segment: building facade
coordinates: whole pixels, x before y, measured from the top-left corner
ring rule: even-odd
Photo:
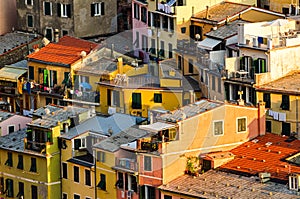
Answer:
[[[54,41],[54,30],[58,28],[60,36],[68,35],[78,37],[90,37],[109,34],[117,32],[117,0],[101,1],[92,1],[92,0],[83,2],[79,0],[57,1],[39,1],[31,0],[29,1],[17,1],[17,10],[18,12],[17,17],[18,21],[16,29],[24,31],[34,32],[43,35],[51,41]]]

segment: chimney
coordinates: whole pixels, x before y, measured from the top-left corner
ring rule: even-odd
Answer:
[[[55,43],[58,43],[59,41],[59,30],[57,29],[54,30],[54,35]]]
[[[228,25],[229,21],[229,16],[226,16],[225,25]]]
[[[192,17],[194,17],[194,6],[192,6]]]
[[[120,57],[116,60],[118,60],[117,65],[118,72],[119,74],[123,74],[124,73],[123,70],[123,59],[124,58]]]
[[[190,96],[190,104],[193,104],[195,101],[195,94],[193,90],[189,90]]]
[[[208,19],[209,13],[209,6],[206,6],[206,14],[205,19]]]
[[[258,104],[258,119],[257,117],[258,121],[258,135],[265,135],[266,128],[265,123],[266,118],[265,113],[265,102],[261,101]]]

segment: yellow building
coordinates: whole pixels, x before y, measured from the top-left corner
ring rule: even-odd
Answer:
[[[3,161],[0,166],[1,174],[0,178],[1,188],[1,196],[7,198],[19,198],[23,196],[23,198],[51,198],[56,199],[61,197],[60,150],[57,137],[59,137],[63,128],[74,123],[74,120],[80,122],[89,115],[87,109],[82,109],[71,107],[66,108],[66,110],[61,109],[56,111],[51,111],[51,108],[46,107],[36,110],[34,113],[36,119],[29,123],[27,130],[23,130],[12,133],[6,136],[1,137],[0,156]],[[70,120],[69,117],[77,117],[77,119]]]
[[[29,81],[32,82],[24,96],[24,107],[29,107],[28,110],[42,107],[48,104],[67,105],[63,100],[65,87],[71,87],[73,68],[81,64],[87,54],[88,54],[97,46],[95,43],[72,37],[68,36],[64,36],[56,43],[51,43],[39,50],[38,49],[33,53],[28,56],[28,73]]]
[[[296,135],[299,139],[300,134],[299,125],[299,96],[298,81],[300,74],[298,71],[293,71],[287,75],[280,78],[269,83],[264,84],[256,87],[257,95],[257,101],[264,101],[268,110],[266,120],[266,131],[277,134],[290,136],[291,135]]]
[[[187,103],[194,100],[200,96],[198,87],[191,84],[176,70],[174,65],[176,64],[174,59],[167,59],[169,60],[162,61],[159,66],[159,76],[153,76],[147,73],[149,71],[142,68],[133,68],[123,74],[118,75],[112,80],[105,79],[101,81],[97,82],[100,93],[100,112],[105,114],[109,113],[118,112],[146,117],[148,117],[150,109],[156,109],[173,110],[179,107],[184,103]],[[118,70],[123,72],[122,65],[118,65]],[[139,76],[135,71],[142,70]]]
[[[258,2],[258,6],[262,8],[278,12],[288,15],[299,15],[299,5],[300,7],[299,1],[295,0],[261,0],[259,1]]]
[[[114,162],[114,156],[107,154],[95,152],[92,148],[94,144],[98,143],[103,140],[108,139],[109,136],[119,135],[122,130],[137,124],[137,118],[129,115],[116,113],[109,117],[99,116],[92,117],[86,120],[75,127],[67,130],[65,133],[60,136],[61,150],[62,186],[62,194],[63,198],[72,198],[76,195],[82,198],[116,198],[115,196],[116,192],[114,187],[115,176],[111,176],[110,174],[115,173],[112,169],[105,165]],[[106,176],[108,182],[105,187],[102,183],[99,189],[99,178],[101,178],[101,174]],[[103,193],[105,197],[100,193],[100,188],[106,189]]]

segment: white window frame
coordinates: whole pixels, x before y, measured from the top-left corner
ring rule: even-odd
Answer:
[[[95,12],[94,16],[100,16],[105,14],[101,13],[101,7],[104,6],[103,2],[98,2],[93,4],[95,5],[94,9],[95,7],[94,14]]]
[[[81,139],[81,146],[78,148],[81,149],[87,148],[86,143],[87,145],[86,141],[86,137],[79,138]]]
[[[236,120],[236,132],[239,133],[243,133],[247,132],[248,129],[247,124],[247,117],[245,116],[243,117],[237,117]],[[239,119],[245,119],[245,124],[246,128],[245,131],[239,131],[239,127],[238,123]]]
[[[67,10],[67,5],[69,4],[65,4],[61,3],[60,6],[61,4],[61,17],[66,17],[67,19],[68,15]]]
[[[214,121],[213,122],[213,136],[219,136],[223,136],[224,134],[224,120],[216,120]],[[216,135],[215,132],[215,124],[219,122],[222,122],[222,134],[218,134]]]
[[[153,171],[153,163],[152,156],[144,156],[144,163],[143,161],[144,165],[143,164],[144,167],[144,171],[149,172]],[[145,158],[148,157],[149,157],[151,161],[151,163],[150,168],[151,166],[150,170],[146,170],[145,163]]]
[[[298,184],[298,180],[299,180],[297,175],[290,175],[289,178],[289,188],[290,190],[294,190],[298,191],[299,187]]]
[[[16,131],[15,126],[16,125],[8,125],[7,128],[7,134],[9,134],[9,127],[13,126],[14,127],[14,131],[12,132],[15,132]]]
[[[43,3],[43,14],[46,16],[52,16],[52,3],[53,2],[45,1]],[[46,15],[45,12],[45,3],[49,3],[50,5],[50,15]]]
[[[33,6],[33,0],[31,0],[31,4],[26,3],[29,1],[27,0],[25,0],[25,5],[29,6]]]
[[[26,24],[28,28],[33,28],[34,26],[34,16],[30,14],[27,14],[26,20]],[[29,26],[28,21],[28,17],[31,16],[32,18],[32,27]]]

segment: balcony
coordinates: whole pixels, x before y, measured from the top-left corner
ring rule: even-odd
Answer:
[[[50,87],[45,86],[41,84],[34,84],[32,89],[31,87],[31,91],[34,92],[39,92],[43,94],[50,94],[55,96],[62,97],[64,94],[64,87],[60,86]],[[28,93],[30,89],[27,89]]]
[[[24,140],[25,148],[26,149],[37,152],[44,154],[46,153],[46,143],[41,143],[33,141],[29,141],[25,138]]]
[[[123,169],[128,170],[133,172],[137,172],[138,170],[137,160],[136,159],[122,158],[116,158],[116,164],[115,169]]]

